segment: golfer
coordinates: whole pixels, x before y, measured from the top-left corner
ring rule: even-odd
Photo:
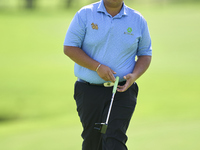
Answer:
[[[101,134],[96,130],[94,130],[95,123],[105,122],[109,107],[112,94],[112,87],[105,86],[104,83],[109,82],[115,82],[115,77],[119,75],[119,83],[113,104],[106,133],[102,135],[102,139],[100,142],[100,146],[99,150],[127,150],[126,144],[127,138],[126,132],[136,104],[138,92],[138,87],[135,81],[146,71],[150,64],[152,52],[150,35],[146,21],[140,13],[126,6],[123,0],[101,0],[101,1],[84,7],[76,13],[67,31],[64,43],[64,53],[75,62],[74,71],[77,80],[75,84],[74,97],[76,101],[77,109],[83,128],[82,136],[83,140],[82,146],[82,150],[97,150]]]

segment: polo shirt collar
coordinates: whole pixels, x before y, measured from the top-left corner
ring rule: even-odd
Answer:
[[[117,16],[121,18],[123,16],[129,15],[128,14],[127,8],[128,9],[126,5],[125,5],[123,1],[123,5],[121,11],[117,14],[119,15],[114,16],[116,17]],[[97,12],[102,12],[108,15],[109,15],[104,5],[104,4],[103,0],[101,0],[101,1],[97,9]]]

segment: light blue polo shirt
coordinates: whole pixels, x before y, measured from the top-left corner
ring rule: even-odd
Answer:
[[[74,17],[69,27],[65,38],[64,45],[67,46],[73,46],[81,48],[84,52],[92,58],[100,63],[105,65],[109,67],[117,73],[115,76],[120,76],[120,81],[124,81],[123,76],[133,72],[135,64],[135,57],[145,55],[152,55],[151,40],[147,24],[145,20],[141,14],[134,10],[128,7],[124,3],[120,12],[116,16],[112,17],[106,10],[103,0],[102,1],[86,6],[79,10]],[[93,83],[100,84],[106,82],[98,76],[97,72],[90,70],[79,65],[75,63],[74,70],[75,76],[79,78],[88,82]]]

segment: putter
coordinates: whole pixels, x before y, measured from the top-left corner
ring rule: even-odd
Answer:
[[[94,129],[98,130],[99,131],[101,132],[99,133],[105,134],[107,130],[108,124],[109,119],[113,103],[115,94],[116,92],[119,80],[119,78],[117,75],[116,80],[114,84],[114,87],[113,88],[111,101],[108,112],[106,122],[104,123],[95,123],[95,125]]]

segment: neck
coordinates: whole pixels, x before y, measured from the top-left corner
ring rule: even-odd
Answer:
[[[107,4],[104,2],[105,7],[108,13],[113,17],[117,15],[120,11],[123,5],[123,3],[121,3],[118,5],[111,5]]]

